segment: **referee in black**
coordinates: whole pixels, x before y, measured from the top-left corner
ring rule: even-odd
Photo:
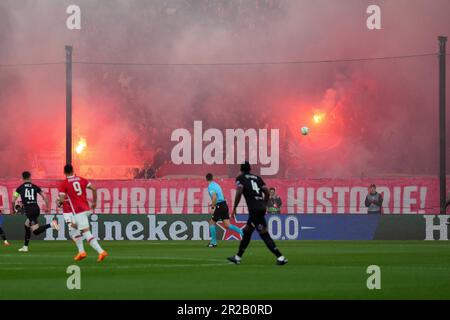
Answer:
[[[251,173],[251,166],[247,160],[245,163],[241,165],[241,174],[236,179],[237,192],[236,193],[232,215],[235,217],[237,205],[238,207],[242,195],[244,195],[249,211],[249,217],[246,225],[243,231],[243,236],[239,246],[238,254],[227,259],[236,264],[240,264],[243,255],[251,240],[252,233],[256,229],[262,239],[270,251],[277,257],[276,264],[279,265],[284,265],[289,261],[284,257],[276,246],[268,231],[267,224],[265,217],[267,204],[269,197],[269,190],[262,179],[262,178]]]
[[[60,230],[56,219],[53,220],[51,224],[39,226],[38,219],[40,215],[40,209],[37,200],[38,193],[44,200],[47,210],[49,210],[49,201],[40,187],[31,182],[31,173],[27,171],[22,173],[23,183],[15,190],[12,202],[12,209],[14,213],[18,212],[16,205],[16,201],[20,195],[20,197],[23,205],[22,212],[26,215],[27,219],[25,222],[25,239],[24,246],[18,251],[23,252],[29,252],[28,247],[32,231],[34,235],[38,235],[44,232],[49,228]]]

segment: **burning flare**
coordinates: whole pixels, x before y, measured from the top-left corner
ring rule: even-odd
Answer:
[[[318,124],[322,122],[325,116],[325,113],[315,113],[313,116],[313,120],[315,124]]]
[[[75,150],[77,154],[81,154],[85,149],[87,146],[86,140],[84,138],[80,138],[76,147]]]

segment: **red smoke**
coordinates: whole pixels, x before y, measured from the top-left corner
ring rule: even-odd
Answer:
[[[280,128],[280,177],[333,177],[402,174],[436,174],[438,169],[437,98],[437,60],[433,56],[400,60],[282,65],[220,66],[138,66],[74,64],[73,98],[74,114],[74,144],[81,137],[87,138],[87,152],[74,158],[75,165],[107,168],[103,173],[89,173],[95,177],[109,177],[125,175],[120,168],[141,165],[147,161],[159,167],[170,161],[170,133],[177,128],[192,128],[193,120],[202,120],[205,128]],[[212,63],[311,60],[405,55],[437,52],[437,36],[450,32],[450,2],[446,0],[346,1],[254,0],[250,1],[188,0],[163,1],[113,0],[108,2],[85,0],[76,1],[82,10],[82,31],[70,31],[65,28],[65,9],[71,3],[5,0],[0,3],[0,64],[28,62],[64,61],[64,44],[74,45],[74,61],[102,61],[168,63]],[[57,159],[64,159],[65,129],[65,65],[0,68],[0,109],[3,119],[0,131],[1,177],[17,176],[24,169],[31,169],[47,176],[45,165],[61,166]],[[366,28],[366,7],[376,3],[382,8],[382,30],[370,31]],[[322,122],[313,123],[314,113],[326,114]],[[310,127],[310,136],[301,136],[299,131],[302,126]]]

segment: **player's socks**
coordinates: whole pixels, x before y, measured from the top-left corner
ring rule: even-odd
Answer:
[[[38,235],[44,232],[49,228],[51,228],[51,224],[45,224],[47,225],[43,225],[39,227],[35,230],[33,232],[34,235]]]
[[[4,241],[8,240],[6,238],[6,236],[4,230],[0,227],[0,236],[3,240]]]
[[[216,230],[216,226],[214,224],[210,224],[209,227],[211,239],[211,244],[216,245],[217,245]]]
[[[90,245],[90,246],[100,254],[100,253],[104,252],[104,251],[99,244],[97,240],[92,234],[90,231],[83,233],[84,238]]]
[[[229,229],[230,229],[240,234],[241,238],[243,235],[243,234],[242,230],[238,227],[232,224],[229,225]]]
[[[69,234],[70,236],[76,244],[76,245],[78,249],[79,253],[84,252],[85,252],[83,242],[83,237],[80,232],[76,229],[71,227],[69,227]]]
[[[28,247],[31,236],[31,230],[30,228],[25,226],[25,238],[24,247]]]
[[[84,252],[85,252],[83,242],[83,238],[81,234],[79,234],[79,235],[75,237],[75,242],[78,249],[79,253]]]
[[[278,257],[281,257],[282,255],[281,253],[276,246],[275,243],[268,232],[263,232],[265,233],[261,233],[260,236],[263,240],[268,248],[272,253]]]

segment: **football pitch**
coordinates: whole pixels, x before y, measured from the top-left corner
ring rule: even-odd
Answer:
[[[284,266],[275,266],[275,259],[261,241],[252,241],[241,265],[234,265],[227,262],[226,257],[235,255],[238,241],[221,241],[218,248],[206,248],[207,241],[106,241],[100,242],[111,255],[102,263],[96,263],[97,254],[90,248],[86,248],[89,256],[83,261],[76,263],[71,258],[76,254],[74,244],[70,242],[31,241],[29,253],[16,252],[22,243],[14,240],[12,247],[0,247],[0,299],[201,299],[400,299],[450,299],[450,244],[446,241],[280,241],[276,243],[290,262]],[[368,290],[366,283],[368,278],[367,269],[371,264],[381,267],[381,290]],[[81,290],[69,290],[66,285],[68,277],[67,268],[75,264],[81,267]]]

